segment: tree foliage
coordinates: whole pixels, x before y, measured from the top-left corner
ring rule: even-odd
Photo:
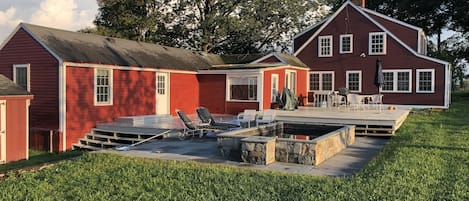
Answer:
[[[289,37],[323,16],[327,13],[327,7],[322,6],[321,1],[281,0],[132,0],[98,0],[99,12],[94,22],[97,27],[93,30],[83,30],[89,32],[93,32],[109,36],[119,37],[142,41],[158,43],[171,46],[218,53],[252,53],[276,49],[287,50],[290,46]]]

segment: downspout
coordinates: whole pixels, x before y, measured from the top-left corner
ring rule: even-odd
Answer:
[[[59,64],[58,68],[59,72],[59,101],[59,130],[62,131],[62,151],[66,151],[66,146],[67,140],[66,142],[67,137],[66,132],[66,66],[61,58],[60,60],[59,58]]]

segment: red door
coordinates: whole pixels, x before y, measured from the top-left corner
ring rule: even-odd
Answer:
[[[6,160],[6,101],[4,100],[0,100],[0,163],[4,163]]]

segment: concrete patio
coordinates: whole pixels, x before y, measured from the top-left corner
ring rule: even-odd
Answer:
[[[323,176],[350,176],[362,169],[379,151],[384,145],[388,142],[389,138],[362,137],[357,137],[355,143],[343,151],[318,166],[305,165],[289,163],[282,163],[278,162],[268,165],[255,165],[232,160],[225,159],[218,153],[217,142],[215,138],[196,138],[184,140],[172,139],[154,140],[144,144],[134,147],[128,151],[104,150],[102,152],[119,154],[127,156],[159,159],[166,160],[189,160],[198,162],[225,165],[229,165],[244,168],[248,168],[298,174],[303,174]]]

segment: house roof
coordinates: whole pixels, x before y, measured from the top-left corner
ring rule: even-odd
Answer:
[[[29,95],[33,95],[19,86],[2,74],[0,74],[0,96],[6,96]]]
[[[168,69],[196,71],[200,68],[206,68],[211,67],[209,63],[201,57],[199,52],[142,42],[134,41],[91,34],[68,31],[45,27],[30,24],[22,23],[19,25],[32,35],[35,39],[65,62],[90,63],[153,68],[160,69]]]
[[[303,45],[294,52],[295,56],[299,54],[308,44],[312,42],[325,27],[329,25],[329,23],[335,19],[336,17],[345,7],[350,6],[355,9],[355,10],[366,18],[372,23],[374,24],[383,31],[387,33],[387,35],[394,39],[399,44],[413,54],[418,57],[436,62],[444,65],[448,65],[448,62],[444,61],[424,55],[418,53],[407,45],[384,26],[372,18],[369,14],[377,15],[378,16],[376,12],[372,12],[356,5],[350,1],[346,1],[337,11],[327,18],[325,22],[319,22],[319,27]],[[403,22],[399,24],[409,27],[410,25]],[[420,28],[414,27],[410,27],[412,28],[417,30]],[[397,23],[398,20],[394,19],[392,21]],[[300,36],[295,36],[298,37]]]
[[[281,53],[275,52],[273,53],[244,54],[221,55],[211,54],[203,54],[206,60],[212,65],[211,69],[242,68],[261,68],[277,66],[283,66],[287,65],[299,67],[308,67],[300,59],[292,55]],[[265,60],[271,57],[275,57],[279,62],[266,62]]]

